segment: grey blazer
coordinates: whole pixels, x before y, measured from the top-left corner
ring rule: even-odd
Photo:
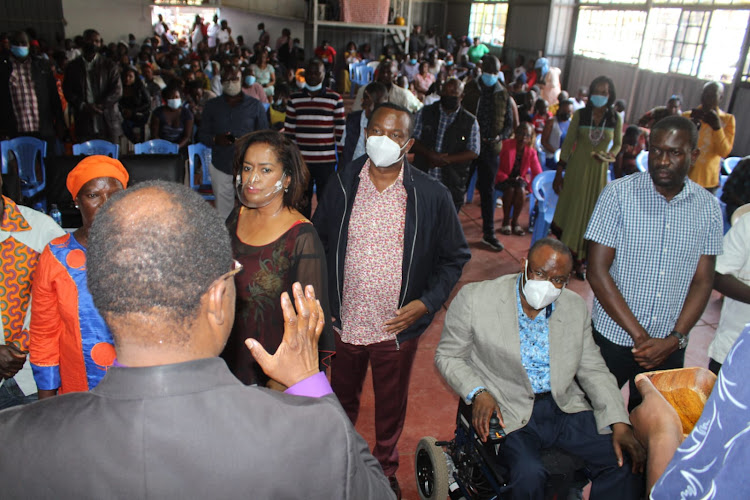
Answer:
[[[477,386],[485,386],[497,402],[502,413],[507,433],[525,426],[531,416],[534,402],[534,394],[521,360],[515,287],[518,273],[487,281],[464,285],[449,307],[435,358],[437,368],[450,386],[464,399]],[[591,334],[591,320],[585,302],[579,295],[566,289],[557,300],[554,311],[549,319],[550,371],[552,396],[561,410],[570,413],[593,410],[600,434],[610,432],[609,425],[619,422],[630,424],[623,399],[614,377],[609,371]]]
[[[145,368],[111,368],[97,387],[88,393],[73,393],[0,412],[0,469],[6,476],[0,495],[3,499],[89,499],[320,499],[394,499],[394,495],[377,461],[370,455],[366,442],[357,434],[334,395],[317,399],[283,394],[262,388],[244,386],[232,375],[222,359],[210,358],[185,363]]]

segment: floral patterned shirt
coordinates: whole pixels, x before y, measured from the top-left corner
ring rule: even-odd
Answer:
[[[395,311],[400,307],[399,300],[401,287],[407,195],[403,182],[403,168],[393,184],[379,193],[369,176],[370,163],[368,159],[359,175],[360,180],[352,210],[348,231],[348,242],[344,267],[344,279],[341,311],[342,329],[340,334],[343,342],[356,345],[367,345],[394,339],[396,335],[385,332],[384,323],[395,316]]]
[[[535,394],[551,391],[550,378],[549,333],[549,324],[547,311],[542,311],[533,319],[529,318],[523,310],[520,298],[519,286],[521,278],[520,273],[515,287],[518,316],[518,323],[520,335],[520,342],[521,360]],[[551,306],[551,310],[554,311],[554,302]]]

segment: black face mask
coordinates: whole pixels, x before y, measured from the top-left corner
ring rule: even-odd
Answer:
[[[557,113],[558,122],[559,121],[563,121],[561,122],[568,121],[570,118],[570,113]]]
[[[459,105],[459,101],[457,96],[441,96],[440,103],[443,110],[450,112],[455,111]]]

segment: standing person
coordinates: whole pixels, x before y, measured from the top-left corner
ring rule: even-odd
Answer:
[[[214,14],[213,18],[213,22],[208,26],[207,31],[207,45],[209,49],[214,49],[217,44],[217,37],[220,29],[218,14]]]
[[[336,169],[337,158],[343,151],[341,140],[345,126],[345,114],[343,100],[339,94],[323,86],[324,72],[324,63],[316,58],[310,60],[305,71],[305,87],[298,92],[293,93],[287,103],[285,123],[285,134],[297,144],[310,171],[311,177],[306,193],[308,205],[301,211],[306,217],[310,217],[313,189],[314,184],[319,201],[325,190],[327,180]]]
[[[485,55],[486,55],[490,52],[488,47],[480,41],[478,36],[474,38],[472,46],[468,50],[469,61],[475,64],[480,64]]]
[[[289,28],[283,28],[281,32],[281,36],[277,40],[275,46],[275,50],[278,51],[284,45],[290,45],[292,41],[291,36],[291,32]]]
[[[47,61],[32,58],[29,54],[29,42],[26,33],[19,31],[10,35],[10,55],[0,60],[0,137],[33,136],[45,141],[47,145],[47,155],[55,155],[55,139],[63,137],[65,126],[61,102],[54,76]]]
[[[542,132],[541,142],[545,155],[545,163],[544,168],[548,170],[554,170],[557,166],[555,159],[555,154],[560,148],[567,134],[570,124],[572,108],[572,101],[568,99],[561,102],[553,118],[548,119]]]
[[[386,86],[388,93],[389,102],[404,107],[414,114],[423,107],[423,103],[410,91],[395,84],[398,74],[398,62],[392,59],[383,59],[379,65],[376,74],[376,80]],[[352,107],[352,111],[357,111],[362,109],[362,98],[365,87],[360,87],[357,93]]]
[[[516,129],[514,138],[503,141],[500,156],[500,161],[495,188],[503,192],[503,220],[500,232],[505,235],[513,234],[519,236],[524,236],[525,232],[518,221],[529,186],[533,180],[541,171],[538,156],[533,146],[533,129],[530,123],[524,121]]]
[[[610,183],[601,193],[584,238],[589,241],[590,263],[589,281],[595,298],[592,316],[594,337],[610,370],[615,376],[620,387],[630,379],[630,410],[640,401],[632,377],[644,371],[682,368],[689,332],[703,313],[713,287],[716,256],[722,252],[722,218],[718,203],[714,196],[685,177],[698,156],[696,127],[686,118],[674,116],[662,120],[652,128],[649,151],[649,171],[636,173]]]
[[[41,253],[50,241],[65,234],[64,230],[49,217],[33,209],[15,204],[10,198],[0,195],[0,255],[3,263],[0,267],[0,410],[14,406],[28,403],[37,400],[37,389],[31,366],[28,362],[29,336],[28,326],[32,315],[31,306],[31,295],[32,281]],[[0,192],[3,183],[0,175]]]
[[[622,123],[612,106],[617,97],[613,81],[604,75],[594,79],[590,86],[588,104],[574,114],[563,144],[553,185],[554,191],[560,195],[553,220],[553,231],[571,250],[575,258],[574,273],[580,279],[585,279],[586,248],[583,236],[600,193],[607,183],[609,163],[613,162],[621,147],[622,133]],[[563,171],[566,175],[563,182]]]
[[[122,83],[117,65],[112,61],[98,53],[102,44],[101,36],[95,30],[89,29],[83,33],[84,40],[82,56],[70,62],[66,67],[63,88],[65,98],[74,115],[76,142],[84,142],[91,139],[103,139],[117,144],[122,133],[121,123],[122,119],[118,103],[122,95]]]
[[[232,173],[236,139],[248,133],[269,128],[267,116],[263,106],[259,101],[244,94],[241,90],[241,73],[239,69],[228,64],[222,70],[221,77],[222,95],[206,102],[203,110],[202,125],[197,135],[200,142],[212,148],[212,161],[210,168],[213,190],[216,197],[216,207],[222,219],[226,219],[235,207],[235,188]]]
[[[342,140],[344,147],[341,164],[342,167],[346,166],[353,160],[365,154],[365,140],[367,124],[375,107],[384,102],[388,102],[388,91],[382,83],[375,81],[368,84],[363,95],[363,109],[359,111],[354,111],[347,115],[345,131]]]
[[[374,110],[367,128],[366,156],[361,157],[337,172],[332,181],[337,188],[326,190],[313,219],[327,255],[331,312],[334,321],[336,352],[332,366],[332,386],[352,422],[356,422],[360,405],[360,394],[369,362],[372,368],[375,396],[375,424],[376,442],[373,451],[398,498],[402,497],[396,476],[399,463],[397,444],[405,421],[410,374],[419,338],[448,297],[470,255],[459,221],[447,190],[437,182],[410,166],[404,157],[414,141],[411,137],[412,118],[407,109],[386,102]]]
[[[498,80],[500,69],[500,61],[494,56],[488,56],[483,60],[481,78],[472,80],[467,84],[463,101],[465,108],[477,117],[481,135],[481,148],[477,164],[477,185],[480,195],[483,235],[482,243],[497,251],[502,251],[504,247],[495,236],[494,223],[495,201],[494,188],[498,167],[498,156],[501,146],[501,141],[511,136],[513,122],[511,110],[508,105],[509,98],[506,90]]]
[[[32,316],[30,326],[29,358],[38,390],[39,400],[71,392],[89,391],[99,383],[114,360],[114,342],[110,331],[95,306],[87,285],[87,252],[91,227],[98,211],[112,195],[126,188],[129,178],[127,171],[119,161],[102,154],[85,157],[68,175],[66,185],[76,205],[81,211],[83,225],[74,232],[52,240],[40,257],[32,288]]]
[[[311,286],[318,291],[323,309],[329,319],[327,276],[325,254],[314,227],[300,212],[309,180],[309,173],[297,147],[281,133],[274,131],[258,131],[242,137],[237,144],[237,154],[234,164],[235,181],[240,206],[232,211],[226,223],[231,237],[234,258],[243,266],[244,271],[235,277],[238,304],[235,324],[223,354],[228,366],[242,383],[279,388],[262,370],[252,357],[247,356],[245,344],[248,338],[256,339],[268,352],[275,353],[282,341],[284,326],[283,314],[279,308],[278,297],[285,291],[291,293],[293,282]],[[334,343],[330,320],[326,319],[326,327],[319,341],[319,359],[323,370],[330,365],[330,358],[333,354]]]
[[[691,180],[713,192],[719,187],[719,173],[721,166],[721,160],[729,155],[733,147],[735,132],[735,120],[734,116],[719,109],[719,105],[723,96],[724,86],[719,82],[707,82],[703,88],[700,106],[682,114],[691,119],[699,129],[698,147],[700,154],[688,175]]]
[[[459,79],[449,78],[441,88],[439,101],[423,108],[417,116],[413,135],[415,139],[413,150],[415,154],[415,166],[424,172],[428,172],[442,182],[449,189],[457,213],[464,202],[471,164],[480,154],[480,130],[476,117],[460,105],[465,85]]]

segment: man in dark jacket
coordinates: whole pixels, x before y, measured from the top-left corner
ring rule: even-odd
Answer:
[[[101,35],[94,30],[89,29],[84,32],[83,52],[81,56],[70,62],[66,68],[63,89],[65,97],[74,113],[76,141],[83,142],[92,139],[104,139],[117,144],[122,133],[121,125],[122,119],[118,103],[122,95],[122,84],[116,63],[98,53],[102,43]]]
[[[17,32],[10,35],[11,54],[0,59],[0,136],[13,138],[21,135],[38,137],[48,143],[48,155],[54,154],[54,142],[56,137],[61,137],[64,131],[64,124],[62,108],[55,81],[48,61],[31,57],[29,53],[29,40],[25,32]]]
[[[386,102],[374,110],[366,130],[366,154],[333,175],[312,220],[327,253],[330,303],[336,331],[336,353],[332,365],[332,386],[352,422],[356,421],[359,409],[359,398],[369,360],[374,381],[376,442],[373,452],[400,499],[400,490],[395,474],[399,464],[396,446],[404,424],[410,375],[419,337],[446,300],[459,278],[470,253],[448,191],[444,186],[409,165],[404,157],[414,141],[411,137],[413,128],[411,114],[403,107]]]
[[[464,86],[462,82],[455,78],[449,78],[442,87],[440,101],[427,106],[417,115],[414,136],[416,140],[413,150],[416,154],[415,166],[424,172],[428,172],[439,180],[449,189],[457,212],[463,204],[468,182],[471,163],[480,154],[480,130],[475,116],[461,107]]]

